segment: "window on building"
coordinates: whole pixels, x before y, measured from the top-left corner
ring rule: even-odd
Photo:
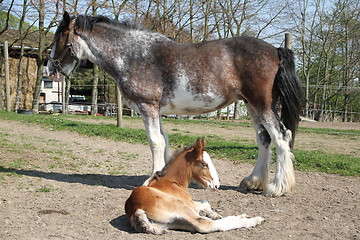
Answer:
[[[53,81],[48,79],[45,79],[43,80],[44,84],[44,88],[51,89],[53,88]]]

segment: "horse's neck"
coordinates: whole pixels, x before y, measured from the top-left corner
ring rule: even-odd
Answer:
[[[118,72],[126,68],[125,64],[136,58],[140,61],[146,57],[154,43],[160,40],[168,41],[166,37],[158,33],[147,32],[143,30],[131,29],[118,30],[114,29],[108,29],[106,30],[102,29],[101,34],[93,35],[90,33],[84,33],[85,37],[84,38],[88,48],[91,52],[91,54],[87,54],[89,60],[102,67],[105,71],[109,71],[109,74],[113,75],[110,71]],[[110,34],[104,34],[107,30]],[[115,33],[110,32],[111,30],[118,33]]]

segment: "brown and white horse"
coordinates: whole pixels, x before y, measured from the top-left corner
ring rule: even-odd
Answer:
[[[292,51],[284,48],[277,48],[259,39],[248,37],[238,37],[194,44],[184,44],[178,43],[164,36],[130,24],[117,22],[102,16],[84,16],[70,17],[66,12],[55,34],[55,40],[48,64],[50,75],[62,74],[67,75],[73,71],[79,61],[86,59],[98,65],[111,75],[120,87],[124,101],[141,115],[146,129],[153,159],[152,173],[161,170],[168,159],[168,138],[164,131],[161,120],[161,114],[176,114],[193,115],[207,113],[223,107],[239,99],[245,102],[255,128],[259,151],[257,162],[253,172],[240,183],[240,189],[253,189],[262,190],[267,196],[280,196],[292,190],[295,184],[291,148],[299,119],[301,94],[300,87],[295,71],[295,66]],[[270,183],[269,174],[269,167],[272,154],[270,147],[272,141],[275,146],[277,155],[275,178]],[[277,102],[281,102],[281,119],[278,115],[276,108]]]
[[[194,181],[205,188],[212,190],[218,189],[220,184],[216,170],[211,160],[209,155],[205,150],[206,143],[204,137],[202,140],[198,139],[194,145],[183,150],[179,153],[174,155],[175,157],[169,161],[162,171],[157,173],[149,182],[148,186],[142,186],[135,188],[125,204],[125,210],[131,224],[137,231],[142,232],[156,234],[162,234],[168,229],[184,230],[188,231],[206,233],[253,227],[265,220],[261,217],[249,218],[244,214],[240,216],[231,216],[223,218],[212,210],[208,201],[193,201],[188,191],[188,186],[190,181]]]

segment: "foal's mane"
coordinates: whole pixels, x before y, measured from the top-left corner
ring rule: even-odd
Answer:
[[[170,159],[166,164],[161,171],[157,171],[156,174],[157,177],[161,177],[165,176],[167,169],[176,158],[182,153],[190,150],[196,147],[194,146],[196,145],[191,145],[193,146],[189,146],[182,149],[176,150],[172,155]]]

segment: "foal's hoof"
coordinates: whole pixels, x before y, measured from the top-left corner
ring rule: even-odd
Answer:
[[[255,224],[257,225],[263,222],[264,221],[266,220],[262,217],[260,216],[258,216],[254,218]]]

